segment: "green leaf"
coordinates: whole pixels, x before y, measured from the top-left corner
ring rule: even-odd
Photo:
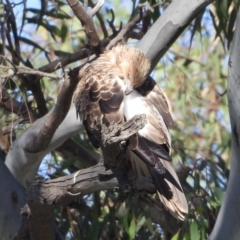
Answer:
[[[222,203],[224,196],[224,191],[223,193],[222,189],[216,187],[212,190],[214,191],[214,195],[219,202],[220,203]]]
[[[143,226],[146,221],[146,217],[144,215],[143,218],[142,216],[140,220],[138,220],[136,228],[136,232],[138,232],[142,226]]]
[[[64,42],[68,34],[68,28],[63,22],[60,34],[62,41]]]
[[[134,239],[136,234],[136,226],[134,218],[131,220],[131,222],[129,230],[129,235],[130,239]]]
[[[196,240],[200,240],[200,236],[201,237],[199,232],[197,223],[195,221],[191,223],[190,228],[190,233],[191,239]]]
[[[170,239],[173,240],[178,240],[179,239],[179,235],[180,231],[179,231]]]
[[[150,218],[147,218],[146,221],[147,226],[150,232],[153,234],[154,232],[152,225],[152,222]]]
[[[122,219],[123,223],[123,227],[125,231],[129,234],[129,229],[128,222],[128,218],[126,214],[125,217],[124,215]]]

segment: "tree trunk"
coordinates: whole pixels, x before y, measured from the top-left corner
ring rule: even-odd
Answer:
[[[240,181],[240,114],[240,69],[239,65],[240,61],[240,9],[237,18],[237,23],[232,44],[231,47],[229,61],[229,66],[228,87],[227,91],[230,117],[232,133],[231,143],[232,151],[232,155],[230,171],[230,175],[224,200],[217,219],[216,223],[212,232],[208,240],[224,240],[228,239],[235,240],[240,240],[240,189],[239,185]]]

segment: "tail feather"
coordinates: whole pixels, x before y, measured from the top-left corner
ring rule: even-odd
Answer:
[[[162,160],[159,159],[163,164],[166,170],[166,174],[162,175],[155,171],[154,167],[148,166],[149,171],[157,189],[158,195],[161,201],[167,210],[169,210],[172,215],[177,218],[181,220],[184,220],[188,211],[188,207],[185,195],[183,191],[176,173],[172,166],[173,165],[169,162]]]
[[[176,173],[173,167],[171,162],[163,160],[159,158],[157,163],[153,166],[149,164],[145,161],[141,159],[141,156],[130,150],[128,153],[129,155],[128,157],[131,161],[133,166],[136,170],[138,174],[143,175],[152,179],[156,187],[160,200],[166,209],[177,219],[184,220],[188,212],[188,208],[187,201]],[[161,174],[157,168],[158,163],[166,169],[165,173]]]

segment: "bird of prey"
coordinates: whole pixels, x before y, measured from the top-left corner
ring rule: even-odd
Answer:
[[[85,69],[82,78],[78,84],[75,92],[74,101],[77,113],[82,120],[90,141],[94,147],[103,149],[101,142],[101,130],[97,128],[97,124],[101,123],[107,126],[112,122],[119,124],[127,121],[137,114],[146,114],[147,122],[145,126],[134,136],[129,139],[126,152],[126,156],[138,174],[152,179],[162,203],[171,214],[178,219],[183,220],[188,212],[188,205],[180,183],[171,162],[170,152],[171,146],[171,139],[169,131],[173,124],[166,97],[153,79],[147,76],[150,68],[150,62],[142,52],[136,48],[132,48],[126,45],[117,45],[117,46],[105,52],[96,60],[90,63]],[[114,156],[116,149],[113,147],[112,155],[104,156],[104,160],[108,157]]]

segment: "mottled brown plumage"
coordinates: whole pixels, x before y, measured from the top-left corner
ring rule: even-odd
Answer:
[[[151,78],[147,76],[150,66],[149,61],[140,50],[123,45],[119,45],[99,56],[97,60],[89,64],[82,79],[80,81],[77,87],[74,100],[77,112],[83,122],[90,140],[94,147],[103,147],[101,144],[101,131],[96,130],[96,126],[99,122],[108,126],[111,122],[120,123],[125,122],[137,114],[145,113],[147,117],[147,123],[144,128],[139,131],[137,136],[130,138],[126,156],[138,173],[153,179],[161,201],[166,208],[176,218],[183,220],[188,211],[186,199],[177,176],[172,166],[170,154],[171,142],[169,131],[173,124],[167,101],[162,91]]]

